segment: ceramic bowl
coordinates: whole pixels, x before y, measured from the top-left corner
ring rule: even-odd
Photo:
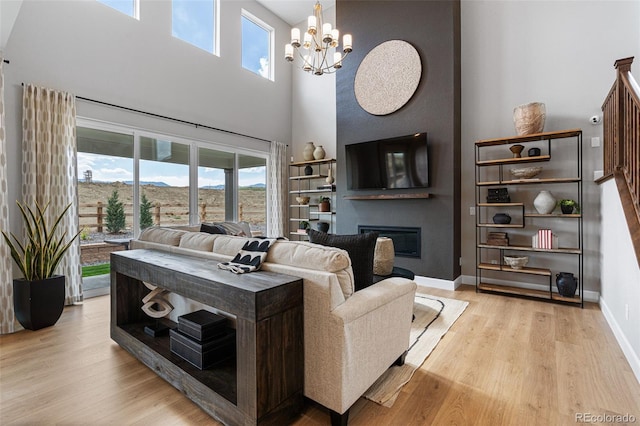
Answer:
[[[297,195],[296,200],[299,204],[300,205],[305,205],[309,203],[310,199],[310,197],[308,196],[298,196]]]
[[[528,256],[504,256],[504,260],[506,264],[510,266],[512,268],[517,270],[520,269],[525,266],[528,262]]]
[[[543,167],[528,167],[524,168],[510,169],[510,173],[516,178],[521,179],[527,179],[532,178],[537,175],[542,171]]]

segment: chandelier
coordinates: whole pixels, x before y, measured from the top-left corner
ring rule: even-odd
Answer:
[[[342,52],[338,51],[339,39],[339,32],[337,28],[332,28],[331,23],[323,23],[322,7],[318,0],[314,7],[314,14],[308,17],[308,27],[302,40],[300,29],[294,27],[291,31],[291,43],[285,45],[285,59],[292,63],[294,59],[294,48],[303,60],[302,70],[318,75],[322,75],[326,73],[333,73],[342,67],[342,62],[352,50],[352,37],[349,33],[344,35],[342,41]]]

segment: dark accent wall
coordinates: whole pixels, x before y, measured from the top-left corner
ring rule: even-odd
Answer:
[[[337,0],[336,8],[337,26],[342,34],[352,33],[354,42],[354,50],[336,75],[337,111],[337,232],[343,234],[356,233],[358,225],[401,226],[421,227],[422,231],[421,259],[396,258],[396,266],[409,268],[419,275],[453,281],[460,275],[460,142],[460,1],[365,1]],[[406,200],[346,200],[345,195],[380,194],[375,191],[350,191],[346,190],[345,149],[346,144],[405,135],[424,131],[428,133],[431,187],[427,189],[433,198]],[[410,43],[417,49],[423,66],[422,75],[417,91],[409,102],[396,112],[385,116],[374,116],[363,110],[355,98],[353,85],[357,68],[368,52],[381,43],[391,40],[403,40]],[[387,190],[384,194],[420,192],[425,190]]]

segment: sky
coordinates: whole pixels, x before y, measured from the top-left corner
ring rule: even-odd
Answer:
[[[78,152],[78,180],[83,182],[85,170],[92,170],[92,178],[94,182],[119,182],[133,181],[133,159]],[[144,182],[163,182],[170,186],[183,187],[189,186],[189,173],[188,166],[144,160],[140,160],[140,180]],[[204,167],[198,167],[198,187],[224,185],[224,170]],[[265,184],[266,178],[265,167],[252,167],[239,170],[239,187],[248,186],[256,184]]]

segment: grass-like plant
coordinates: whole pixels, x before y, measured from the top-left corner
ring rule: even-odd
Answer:
[[[37,202],[35,210],[17,201],[25,224],[27,236],[26,240],[23,244],[13,233],[10,234],[15,244],[4,230],[2,234],[9,247],[13,258],[26,280],[33,281],[49,278],[55,275],[55,270],[61,261],[64,255],[80,232],[76,233],[72,238],[65,242],[66,232],[60,232],[60,236],[56,236],[57,229],[64,216],[71,206],[70,203],[56,218],[52,225],[47,220],[45,216],[49,203],[42,208]]]

